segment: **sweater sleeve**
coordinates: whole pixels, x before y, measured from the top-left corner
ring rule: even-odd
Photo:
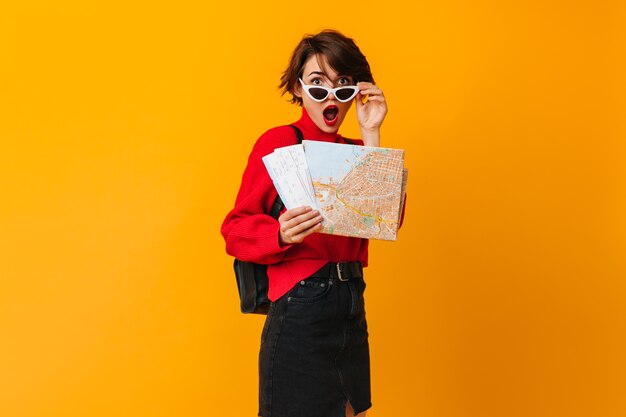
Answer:
[[[269,215],[272,206],[277,196],[276,190],[261,158],[272,152],[277,148],[293,144],[297,141],[291,128],[284,126],[269,130],[258,139],[248,159],[234,207],[227,215],[221,227],[221,232],[225,240],[227,253],[241,260],[264,264],[273,264],[281,261],[290,246],[279,246],[279,222]]]

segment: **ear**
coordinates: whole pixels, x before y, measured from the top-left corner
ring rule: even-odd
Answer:
[[[293,91],[293,93],[292,93],[295,97],[302,98],[302,88],[299,82],[294,86]]]

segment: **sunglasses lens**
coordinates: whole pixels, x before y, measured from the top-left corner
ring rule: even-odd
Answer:
[[[337,99],[342,100],[348,100],[352,98],[355,94],[355,90],[351,88],[342,88],[336,91],[336,95]]]
[[[308,92],[313,98],[317,100],[321,100],[325,99],[328,95],[329,93],[325,89],[313,87],[314,88],[309,88]]]

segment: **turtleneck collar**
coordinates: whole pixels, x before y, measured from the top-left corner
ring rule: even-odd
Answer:
[[[336,133],[327,133],[323,131],[315,124],[306,111],[304,107],[302,109],[302,116],[298,121],[294,123],[296,126],[302,130],[304,138],[308,140],[315,140],[327,142],[342,142],[342,136]]]

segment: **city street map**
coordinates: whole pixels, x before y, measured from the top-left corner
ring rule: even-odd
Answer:
[[[404,167],[404,150],[388,148],[370,147],[305,140],[301,144],[278,149],[273,153],[263,158],[264,162],[280,196],[288,209],[304,205],[308,205],[319,210],[323,218],[322,233],[364,238],[386,240],[396,240],[399,221],[401,216],[408,171]]]

